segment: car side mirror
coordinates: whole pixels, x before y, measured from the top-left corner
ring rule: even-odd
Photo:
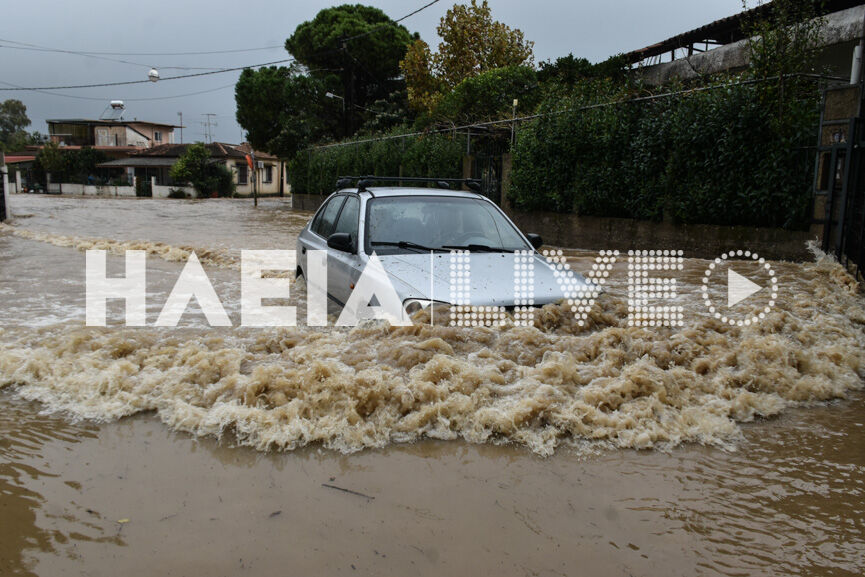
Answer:
[[[340,233],[333,233],[328,237],[327,242],[328,247],[337,250],[350,253],[354,251],[354,248],[352,242],[350,233],[338,232]]]
[[[543,241],[541,235],[535,234],[530,233],[526,234],[526,238],[530,241],[531,245],[536,249],[540,249],[543,245]]]

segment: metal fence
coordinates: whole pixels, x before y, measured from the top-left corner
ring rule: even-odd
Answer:
[[[863,151],[865,144],[865,125],[862,118],[853,118],[840,122],[822,122],[821,129],[836,126],[834,142],[819,146],[815,188],[818,194],[825,194],[825,209],[823,223],[823,250],[834,255],[859,280],[865,280],[863,269],[865,265],[865,182],[862,177],[862,171],[865,166]]]

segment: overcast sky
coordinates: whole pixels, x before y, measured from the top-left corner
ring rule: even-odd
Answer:
[[[105,83],[146,78],[150,66],[156,66],[163,77],[191,72],[168,67],[223,68],[250,65],[289,57],[281,46],[298,24],[314,17],[317,11],[338,2],[281,0],[211,1],[153,0],[130,2],[123,0],[31,0],[15,3],[15,10],[0,21],[0,81],[28,87]],[[523,31],[527,39],[534,41],[536,62],[572,53],[596,62],[617,53],[636,49],[740,11],[741,0],[533,0],[489,0],[494,18]],[[237,143],[242,135],[234,117],[233,85],[239,75],[238,71],[195,78],[121,87],[54,91],[74,98],[30,92],[0,92],[0,99],[19,98],[26,104],[33,130],[48,132],[44,119],[73,117],[98,118],[112,99],[123,99],[127,107],[125,117],[176,124],[178,111],[183,113],[184,141],[204,140],[204,113],[215,113],[214,139]],[[184,56],[106,56],[138,63],[126,64],[68,54],[11,49],[8,40],[55,48],[93,51],[141,53],[231,50],[279,46],[271,49],[227,54]],[[402,23],[412,32],[417,31],[434,49],[437,45],[436,25],[455,0],[442,0]],[[396,20],[424,4],[429,0],[367,0]]]

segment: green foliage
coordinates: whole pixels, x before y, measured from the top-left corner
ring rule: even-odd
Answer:
[[[311,144],[349,137],[359,130],[366,133],[387,129],[403,121],[408,109],[405,82],[400,78],[399,63],[413,37],[378,8],[361,5],[346,5],[321,10],[314,19],[300,24],[285,44],[286,48],[298,61],[290,67],[274,67],[243,71],[236,86],[237,121],[247,132],[248,140],[258,149],[287,158]],[[326,98],[328,91],[341,98]]]
[[[537,80],[535,70],[524,65],[494,69],[476,76],[468,78],[455,87],[452,91],[443,97],[434,112],[434,118],[450,120],[459,123],[473,122],[496,119],[509,116],[513,113],[513,99],[519,99],[518,113],[532,112],[538,104],[540,94],[537,88]]]
[[[22,130],[17,130],[10,135],[5,141],[0,141],[0,150],[7,152],[23,151],[26,146],[43,144],[46,138],[37,131],[29,132]]]
[[[465,142],[462,137],[454,138],[449,134],[431,134],[427,135],[397,138],[300,151],[289,165],[289,173],[293,192],[309,194],[329,194],[333,191],[338,176],[375,174],[381,176],[399,176],[402,165],[402,177],[426,177],[459,178],[462,173],[462,158]],[[399,131],[394,131],[388,136],[399,136]]]
[[[783,120],[777,119],[775,107],[765,105],[763,88],[752,85],[729,86],[644,102],[629,102],[585,109],[591,104],[620,101],[628,95],[610,83],[596,83],[565,102],[553,97],[541,105],[541,110],[570,110],[541,118],[519,131],[514,153],[511,198],[520,209],[574,212],[578,214],[660,220],[665,215],[683,223],[731,224],[794,228],[807,226],[813,163],[804,147],[812,144],[817,118],[817,95],[785,102]]]
[[[533,42],[525,40],[523,32],[493,19],[487,0],[471,0],[470,4],[455,4],[441,19],[437,31],[441,39],[436,53],[432,53],[427,43],[418,39],[408,48],[400,65],[408,86],[408,98],[414,110],[430,113],[442,97],[466,79],[499,68],[518,66],[532,67],[533,61]]]
[[[626,60],[623,55],[616,55],[596,64],[592,64],[586,59],[569,54],[568,56],[560,57],[553,61],[540,62],[537,77],[540,83],[549,83],[553,82],[562,84],[566,86],[572,86],[580,82],[590,79],[611,79],[617,81],[625,81],[627,72]]]
[[[817,72],[813,68],[821,48],[819,40],[821,29],[825,23],[825,19],[817,18],[819,2],[812,0],[773,0],[767,11],[762,15],[745,22],[744,29],[749,40],[750,73],[756,78],[766,78],[796,73]],[[748,8],[747,1],[743,0],[743,8]]]
[[[216,183],[215,188],[218,197],[233,197],[236,191],[236,185],[234,181],[234,176],[231,170],[227,166],[220,164],[214,165],[214,175]]]
[[[314,19],[300,24],[285,44],[286,50],[309,69],[321,69],[340,70],[348,63],[354,64],[360,74],[358,93],[365,96],[367,92],[374,92],[377,87],[365,85],[378,79],[396,78],[399,74],[399,63],[412,39],[406,28],[393,22],[381,9],[359,4],[346,4],[321,10]],[[362,34],[362,38],[352,38]]]
[[[47,142],[37,154],[34,167],[36,178],[40,180],[44,179],[44,173],[51,173],[53,182],[68,182],[82,184],[100,184],[105,181],[99,176],[100,170],[97,165],[108,160],[107,156],[101,151],[86,146],[79,149],[66,149],[53,142]]]
[[[88,147],[84,147],[79,150],[66,152],[68,170],[74,182],[85,184],[89,183],[89,178],[98,172],[97,165],[107,161],[108,157],[101,151]]]
[[[211,161],[210,152],[203,143],[198,142],[190,145],[173,166],[170,171],[170,177],[177,182],[187,182],[195,188],[199,198],[211,196],[214,192],[221,196],[230,196],[234,193],[235,187],[230,169],[224,166]]]
[[[45,172],[58,174],[66,171],[68,164],[65,156],[57,143],[49,142],[36,154],[36,162]]]
[[[236,113],[237,122],[247,131],[247,138],[254,148],[285,157],[291,156],[298,150],[328,135],[334,134],[338,125],[338,119],[324,95],[326,91],[323,81],[301,73],[297,68],[267,67],[256,70],[244,69],[235,87]]]
[[[14,150],[19,147],[19,143],[26,139],[26,132],[23,130],[32,123],[26,113],[26,107],[20,100],[14,99],[8,99],[0,103],[0,149],[7,150]],[[29,144],[28,141],[23,144]]]

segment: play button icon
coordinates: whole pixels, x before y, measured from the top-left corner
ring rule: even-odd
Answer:
[[[727,275],[727,307],[730,308],[762,290],[762,287],[736,272],[732,268],[728,268]]]
[[[708,263],[703,279],[702,298],[711,315],[720,322],[732,326],[747,327],[759,322],[771,313],[779,294],[777,278],[771,264],[756,253],[746,250],[728,251]],[[724,268],[726,268],[727,286],[727,298],[726,307],[713,304],[711,293],[714,291],[720,301],[723,287],[712,288],[712,279],[722,282]],[[747,306],[734,309],[738,304],[757,294],[761,295],[753,300],[762,302],[749,302]],[[734,270],[733,265],[740,271],[747,271],[748,277]],[[762,286],[751,280],[760,279]]]

